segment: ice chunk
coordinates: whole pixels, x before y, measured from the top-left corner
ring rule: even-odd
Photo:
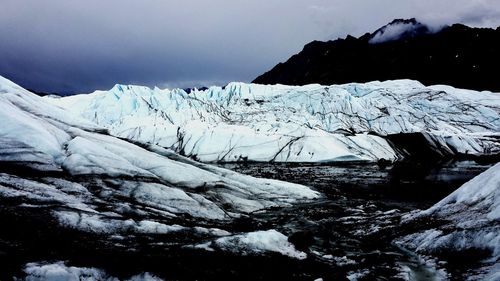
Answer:
[[[80,281],[84,280],[91,281],[119,281],[118,278],[110,276],[104,271],[100,269],[94,268],[68,266],[63,262],[57,262],[55,263],[49,263],[45,264],[41,263],[30,263],[26,264],[24,271],[27,275],[25,279],[27,281],[43,281],[47,280],[58,281]],[[146,272],[131,277],[124,280],[133,281],[160,281],[163,280],[151,274]]]
[[[275,230],[269,230],[265,231],[257,231],[238,235],[223,237],[216,240],[210,243],[202,245],[198,245],[198,248],[204,248],[209,247],[244,255],[259,254],[267,252],[273,252],[298,259],[304,259],[308,256],[306,253],[296,250],[293,244],[289,243],[287,236]]]

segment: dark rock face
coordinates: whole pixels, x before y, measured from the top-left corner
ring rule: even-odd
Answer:
[[[354,82],[365,82],[377,80],[408,79],[418,80],[424,84],[444,84],[466,89],[500,91],[500,80],[496,78],[497,68],[500,63],[500,27],[496,29],[482,28],[473,28],[458,24],[445,27],[438,32],[434,32],[426,26],[412,19],[410,20],[396,20],[372,33],[368,33],[358,38],[348,36],[344,39],[325,42],[314,41],[306,45],[303,50],[284,63],[280,63],[271,70],[256,78],[253,82],[261,84],[273,84],[302,85],[316,83],[327,85]],[[386,39],[381,40],[380,35]]]

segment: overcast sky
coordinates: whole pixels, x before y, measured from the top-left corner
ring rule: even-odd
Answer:
[[[231,81],[250,81],[279,62],[300,51],[308,41],[335,39],[350,34],[359,36],[366,32],[371,32],[395,18],[416,18],[425,23],[437,25],[459,22],[474,26],[495,27],[500,25],[500,0],[214,0],[43,0],[0,0],[0,74],[30,89],[48,92],[88,92],[98,89],[108,89],[117,83],[169,87],[185,87],[216,84],[221,85]]]

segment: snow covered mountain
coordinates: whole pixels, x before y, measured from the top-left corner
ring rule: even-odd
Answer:
[[[500,162],[494,166],[468,182],[451,194],[427,210],[409,214],[403,217],[403,223],[407,225],[419,226],[424,225],[423,230],[399,239],[398,243],[421,254],[438,255],[459,255],[464,252],[469,252],[469,257],[474,256],[471,252],[485,259],[484,263],[486,276],[476,278],[479,280],[498,280],[500,276],[500,229]]]
[[[157,146],[139,146],[109,135],[105,129],[50,104],[44,99],[23,89],[17,85],[0,77],[0,197],[2,201],[2,212],[19,213],[19,222],[28,221],[37,215],[25,215],[36,210],[51,210],[47,222],[56,221],[59,225],[80,231],[105,235],[114,235],[115,239],[121,235],[184,233],[212,237],[229,236],[230,232],[206,225],[224,226],[247,213],[278,206],[287,206],[293,203],[319,198],[319,193],[301,185],[255,178],[212,166],[199,163]],[[271,231],[268,236],[278,240],[285,249],[284,253],[295,256],[304,255],[294,250],[283,234]],[[240,234],[229,240],[233,243],[248,234]],[[254,245],[254,248],[266,247],[261,245]],[[280,252],[279,247],[270,250]]]
[[[443,86],[426,87],[418,82],[409,80],[325,86],[315,84],[298,87],[278,85],[272,86],[238,83],[231,83],[225,87],[212,87],[206,90],[195,90],[188,93],[180,89],[166,90],[136,86],[115,85],[111,90],[60,98],[45,97],[45,101],[50,102],[108,129],[112,135],[173,150],[183,155],[206,162],[225,161],[322,162],[396,160],[408,155],[427,158],[458,154],[485,155],[500,153],[500,94],[488,92],[478,92]]]

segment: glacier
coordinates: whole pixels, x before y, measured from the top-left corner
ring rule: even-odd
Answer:
[[[500,101],[497,93],[468,91],[445,86],[424,86],[416,81],[403,80],[327,86],[311,85],[301,87],[232,83],[225,87],[188,91],[117,85],[112,90],[67,97],[40,97],[0,76],[0,195],[3,214],[13,212],[20,229],[38,219],[52,232],[78,233],[79,237],[90,237],[89,248],[96,240],[106,247],[135,250],[146,245],[161,251],[194,251],[199,257],[212,258],[213,251],[226,257],[275,258],[291,262],[331,261],[348,267],[359,261],[341,252],[334,254],[300,247],[300,239],[306,239],[308,234],[299,232],[291,225],[281,226],[281,216],[277,216],[278,224],[268,224],[275,210],[290,211],[292,207],[303,212],[306,228],[332,218],[328,225],[339,231],[349,230],[348,236],[359,240],[376,238],[387,230],[404,233],[395,241],[401,246],[423,255],[435,255],[478,250],[486,259],[482,261],[484,277],[494,279],[498,271],[500,198],[500,163],[481,174],[429,209],[406,214],[399,225],[401,211],[395,209],[380,211],[368,201],[334,195],[336,199],[351,204],[347,212],[326,199],[328,190],[310,188],[303,185],[248,176],[203,162],[265,161],[290,162],[396,161],[411,154],[411,148],[398,141],[400,136],[421,137],[426,145],[445,155],[487,155],[499,153]],[[97,264],[72,263],[53,258],[25,260],[24,273],[29,280],[90,277],[105,280],[116,280]],[[159,280],[145,269],[131,274],[130,280]],[[317,208],[334,218],[321,217],[320,213],[305,211]],[[347,276],[366,273],[352,269]]]
[[[231,83],[224,87],[212,87],[206,90],[161,89],[130,85],[116,85],[110,90],[59,98],[51,96],[44,99],[77,115],[108,129],[111,134],[118,137],[162,147],[203,162],[236,162],[240,161],[275,162],[325,162],[399,160],[412,153],[407,141],[398,141],[398,136],[409,136],[413,140],[419,140],[415,147],[428,147],[439,155],[489,155],[500,153],[500,93],[479,92],[438,85],[427,87],[416,81],[408,80],[391,81],[325,86],[315,84],[303,86],[265,85],[238,83]]]
[[[223,228],[233,221],[256,211],[264,211],[269,208],[289,206],[294,203],[307,202],[322,197],[318,192],[302,185],[246,176],[221,168],[197,162],[155,145],[138,145],[109,135],[107,129],[58,107],[4,78],[0,77],[0,180],[0,195],[6,208],[15,206],[16,210],[49,209],[54,221],[62,227],[117,238],[132,235],[180,233],[186,236],[193,235],[216,238],[233,234]]]

